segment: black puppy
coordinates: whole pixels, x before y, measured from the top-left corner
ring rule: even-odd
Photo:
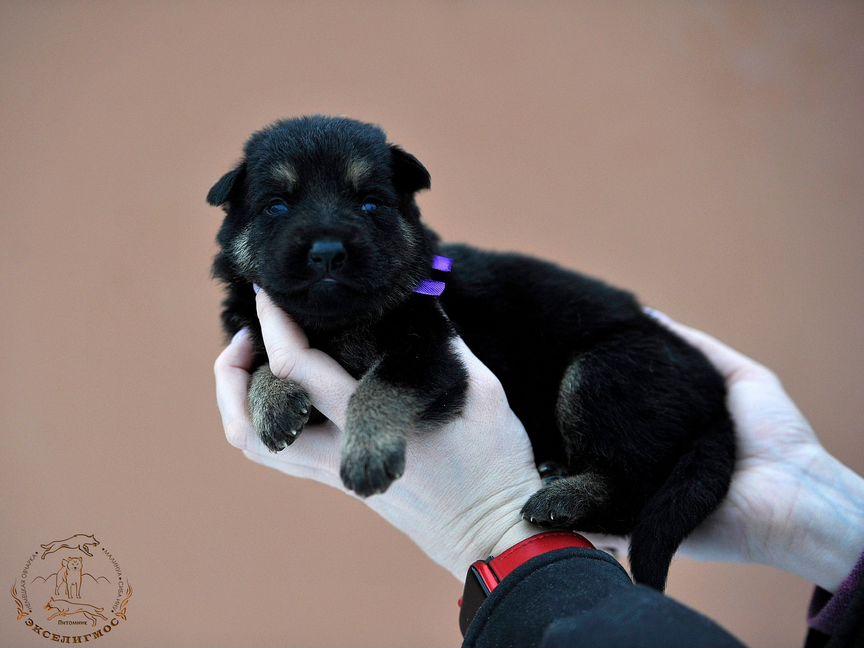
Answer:
[[[631,567],[635,580],[662,590],[675,548],[720,504],[728,489],[735,459],[733,426],[726,408],[724,381],[700,353],[645,315],[632,295],[585,276],[524,256],[486,252],[462,245],[439,246],[437,237],[421,223],[414,193],[430,187],[429,173],[415,157],[388,142],[379,127],[347,119],[316,116],[280,121],[251,136],[242,161],[211,188],[207,202],[224,206],[227,215],[217,238],[221,248],[214,262],[214,275],[227,285],[222,321],[229,336],[245,325],[251,328],[258,353],[249,393],[252,420],[265,445],[277,452],[292,443],[314,411],[302,386],[276,379],[269,370],[257,319],[252,283],[258,283],[308,334],[311,344],[335,357],[360,382],[348,408],[340,474],[346,486],[362,496],[382,492],[404,472],[406,433],[435,427],[459,415],[466,392],[466,372],[449,343],[457,333],[502,382],[511,406],[528,430],[537,462],[564,465],[567,477],[551,480],[524,505],[522,516],[542,526],[631,535]]]

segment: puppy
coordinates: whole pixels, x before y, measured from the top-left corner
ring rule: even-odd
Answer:
[[[257,283],[305,329],[311,344],[336,358],[360,383],[348,406],[340,473],[345,486],[364,497],[385,491],[404,471],[406,434],[412,430],[430,430],[458,416],[466,396],[467,375],[450,343],[457,333],[501,381],[511,406],[528,430],[537,462],[548,475],[545,486],[525,503],[522,516],[540,526],[631,535],[631,569],[636,581],[662,590],[675,549],[724,499],[735,463],[733,426],[725,405],[725,382],[701,354],[645,315],[633,295],[591,278],[530,257],[481,251],[464,245],[440,245],[437,236],[421,222],[414,194],[430,187],[430,175],[416,157],[391,144],[378,127],[348,119],[314,116],[276,122],[250,136],[240,163],[215,183],[206,200],[226,210],[212,272],[228,290],[221,317],[228,336],[248,325],[257,351],[249,393],[252,421],[263,442],[275,453],[292,444],[310,417],[318,419],[302,386],[277,379],[269,370],[257,319],[252,282]]]

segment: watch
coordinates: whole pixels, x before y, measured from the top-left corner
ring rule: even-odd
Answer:
[[[520,542],[496,557],[490,557],[485,560],[478,560],[469,567],[463,595],[458,602],[460,609],[459,622],[463,637],[481,605],[504,578],[531,559],[550,552],[568,548],[580,548],[595,549],[594,545],[578,533],[566,531],[549,531],[533,536]]]

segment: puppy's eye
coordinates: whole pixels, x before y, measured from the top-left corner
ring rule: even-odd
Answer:
[[[361,206],[362,211],[367,214],[371,214],[376,212],[378,208],[378,204],[373,201],[365,201]]]
[[[265,213],[272,216],[281,216],[287,214],[289,210],[288,205],[284,201],[280,200],[275,200],[270,203],[270,205],[265,209]]]

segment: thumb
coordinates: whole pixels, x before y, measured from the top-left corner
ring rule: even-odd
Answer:
[[[261,325],[262,335],[272,373],[279,378],[296,382],[306,389],[314,406],[341,429],[343,430],[348,401],[356,388],[357,381],[340,366],[334,359],[318,349],[310,348],[308,339],[300,327],[260,288],[256,297],[257,314]]]
[[[749,357],[730,347],[707,333],[674,321],[666,314],[651,308],[645,308],[645,313],[702,352],[721,374],[728,383],[737,378],[770,371],[765,367]]]

